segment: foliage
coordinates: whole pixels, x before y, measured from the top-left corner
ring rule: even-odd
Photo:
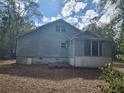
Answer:
[[[102,91],[102,92],[107,93],[124,93],[124,74],[116,70],[111,66],[113,65],[109,65],[107,66],[102,68],[103,76],[100,77],[100,79],[105,80],[107,84],[103,86],[100,86],[100,87]]]
[[[113,15],[110,23],[105,25],[101,27],[96,27],[98,26],[94,23],[89,26],[90,30],[91,29],[102,36],[109,39],[113,41],[113,54],[114,52],[113,56],[114,56],[121,53],[124,54],[124,0],[101,0],[97,5],[97,11],[99,12],[100,16],[95,18],[94,17],[93,21],[97,21],[101,18],[102,14],[103,16],[107,10],[105,10],[111,8],[111,6],[115,6],[116,5],[115,11],[116,10],[120,11],[119,12],[116,16],[114,15]],[[121,26],[119,27],[118,24],[121,24]],[[116,27],[118,28],[121,28],[119,29],[115,29]],[[121,23],[122,21],[122,24]]]
[[[121,61],[124,61],[124,54],[117,54],[116,57],[118,59]]]
[[[16,38],[20,35],[26,32],[31,30],[35,25],[34,24],[34,20],[33,22],[32,17],[36,16],[40,16],[40,12],[37,11],[38,6],[36,2],[33,2],[36,0],[1,0],[0,3],[0,56],[1,58],[6,57],[4,58],[8,57],[12,57],[14,53],[15,55],[16,45]]]
[[[114,9],[119,9],[122,11],[116,16],[115,16],[113,20],[112,19],[110,24],[114,25],[118,23],[118,22],[124,18],[124,0],[100,0],[100,1],[97,6],[97,9],[101,16],[105,13],[102,12],[105,12],[105,9],[111,7],[111,5],[115,5],[116,3],[116,8]],[[109,5],[108,6],[108,4],[109,4]],[[113,16],[114,16],[114,15],[113,14]]]
[[[111,25],[107,25],[104,27],[98,27],[94,22],[92,25],[91,23],[88,27],[88,30],[96,32],[98,34],[104,38],[108,39],[112,41],[113,41],[115,35],[116,35],[114,30],[112,29]]]

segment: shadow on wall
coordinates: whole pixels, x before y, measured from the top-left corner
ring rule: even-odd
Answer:
[[[8,64],[0,65],[0,74],[7,74],[11,76],[19,76],[26,77],[35,78],[42,79],[55,80],[60,81],[58,80],[63,80],[77,78],[81,78],[91,80],[99,79],[97,78],[101,75],[101,71],[99,69],[83,68],[65,67],[67,68],[50,68],[46,65],[22,65],[16,64],[12,63],[14,64]]]

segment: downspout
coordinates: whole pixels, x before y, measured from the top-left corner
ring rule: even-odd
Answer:
[[[100,41],[98,39],[98,55],[100,58]]]

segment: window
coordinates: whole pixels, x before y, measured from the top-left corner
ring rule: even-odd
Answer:
[[[86,40],[84,43],[84,47],[85,51],[84,52],[85,56],[90,56],[91,54],[91,50],[90,45],[91,41],[90,40]]]
[[[65,43],[61,43],[61,48],[67,48],[67,44]]]
[[[56,31],[59,32],[60,32],[60,25],[56,25]]]
[[[63,25],[56,25],[56,31],[59,32],[65,32],[66,30],[65,31],[65,26]]]
[[[61,28],[61,32],[65,32],[65,26],[62,25]]]
[[[85,56],[102,56],[102,42],[97,41],[85,40],[84,45],[84,52]]]

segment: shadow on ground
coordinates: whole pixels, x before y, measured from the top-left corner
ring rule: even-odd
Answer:
[[[17,76],[28,77],[42,79],[55,80],[59,80],[57,81],[61,80],[70,79],[77,78],[81,78],[91,80],[99,79],[97,78],[101,75],[101,71],[99,69],[83,68],[65,67],[67,68],[57,68],[53,67],[51,68],[46,65],[21,65],[13,63],[9,64],[0,65],[0,74],[6,74],[12,76]]]

